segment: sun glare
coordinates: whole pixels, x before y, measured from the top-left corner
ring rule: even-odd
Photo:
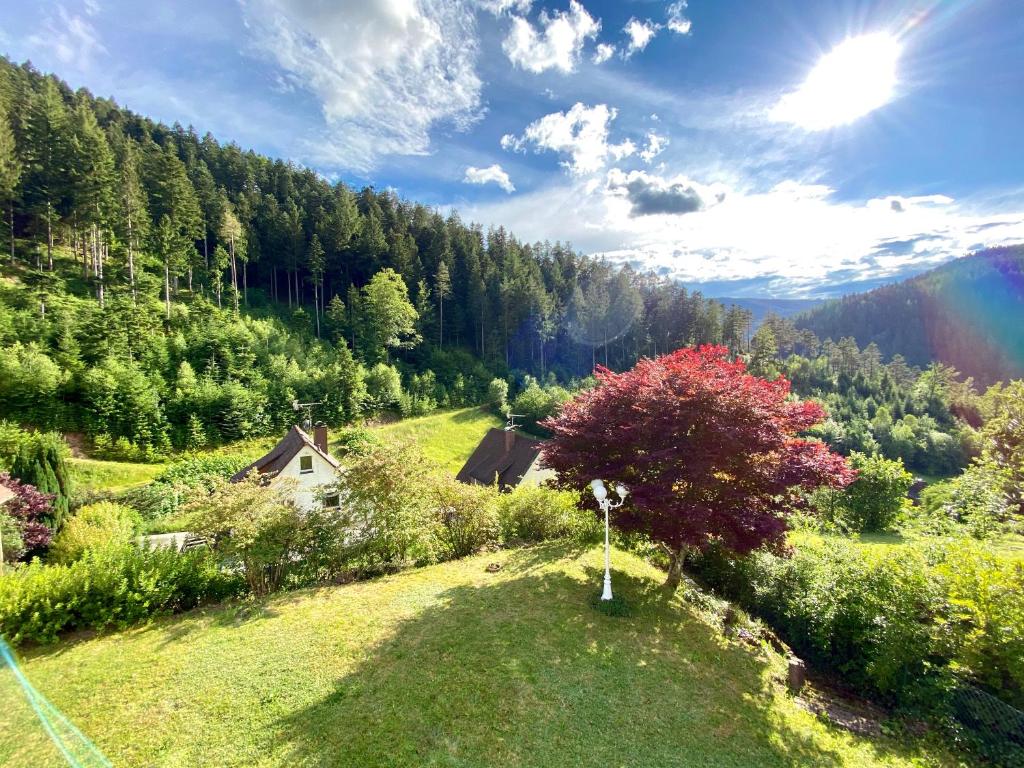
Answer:
[[[796,90],[783,96],[771,111],[772,119],[796,124],[808,130],[822,130],[850,123],[884,105],[894,97],[897,81],[897,65],[902,49],[898,40],[887,33],[872,33],[846,39],[820,59],[803,84]]]

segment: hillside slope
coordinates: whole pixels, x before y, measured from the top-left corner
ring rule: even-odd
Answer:
[[[658,586],[662,575],[633,555],[614,553],[615,587],[635,608],[631,618],[613,618],[597,613],[588,605],[600,582],[601,550],[550,545],[488,554],[367,582],[286,593],[255,604],[203,611],[129,631],[84,639],[25,653],[24,671],[117,765],[322,766],[721,766],[918,766],[947,764],[907,739],[868,740],[832,728],[798,707],[775,680],[784,675],[784,658],[728,641],[679,597],[667,599]],[[60,765],[59,759],[5,672],[0,677],[0,763],[11,767]],[[486,564],[501,562],[499,573],[487,573]]]
[[[908,280],[830,302],[795,318],[797,327],[812,330],[822,339],[853,336],[861,347],[875,342],[885,357],[902,354],[910,364],[925,366],[934,359],[951,365],[983,384],[1024,376],[1024,246],[986,250],[946,264]]]

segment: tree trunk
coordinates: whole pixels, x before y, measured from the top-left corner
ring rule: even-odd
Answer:
[[[11,249],[10,251],[12,264],[15,259],[15,233],[13,213],[13,198],[9,203],[9,215],[10,237],[10,245]]]
[[[247,297],[247,260],[243,262],[243,268],[242,272],[243,276],[243,300],[245,305],[248,306]]]
[[[165,305],[166,317],[169,321],[171,312],[170,291],[169,266],[169,262],[165,260]]]
[[[47,199],[47,252],[49,269],[52,271],[53,267],[52,253],[53,245],[52,222],[52,207],[51,202]]]
[[[131,213],[129,212],[127,217],[128,233],[127,243],[129,276],[133,306],[137,301],[134,264],[133,237],[133,231]]]
[[[664,585],[667,590],[674,593],[681,581],[682,573],[682,567],[686,553],[686,548],[682,546],[674,550],[666,545],[666,549],[669,556],[669,563],[667,577]]]

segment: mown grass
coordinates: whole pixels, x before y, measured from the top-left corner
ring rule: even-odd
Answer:
[[[551,545],[479,556],[367,582],[287,593],[259,602],[196,612],[120,633],[75,639],[54,647],[24,651],[22,664],[28,677],[118,765],[319,766],[724,766],[951,766],[941,751],[908,738],[871,740],[836,729],[799,708],[783,690],[784,659],[763,649],[757,652],[726,639],[677,596],[667,597],[660,589],[661,574],[632,554],[614,552],[614,589],[632,606],[630,617],[603,616],[590,605],[600,581],[601,550]],[[63,764],[14,688],[9,672],[0,675],[0,763],[11,768]],[[488,574],[486,564],[501,562],[501,571]]]
[[[489,428],[503,426],[504,422],[485,408],[475,407],[439,413],[378,426],[373,428],[377,433],[399,441],[410,441],[416,444],[428,458],[453,474],[460,470]]]
[[[879,533],[867,533],[849,537],[838,535],[833,536],[820,534],[809,531],[793,531],[790,535],[790,540],[793,545],[799,547],[802,543],[836,538],[853,543],[870,552],[882,554],[891,548],[905,546],[913,542],[927,540],[923,538],[909,538],[895,532]],[[995,555],[1010,561],[1024,561],[1024,537],[1017,535],[1007,535],[985,542]]]
[[[70,458],[70,463],[76,488],[84,491],[119,490],[149,482],[164,468],[163,464],[132,463],[79,458]]]

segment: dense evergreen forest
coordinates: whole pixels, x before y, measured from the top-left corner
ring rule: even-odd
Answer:
[[[834,415],[821,436],[843,451],[879,449],[927,472],[954,472],[970,453],[970,408],[956,410],[971,390],[952,369],[898,356],[883,364],[882,342],[860,349],[849,333],[835,342],[771,314],[753,338],[751,310],[722,304],[678,284],[580,255],[563,243],[523,243],[501,228],[486,230],[384,191],[329,182],[310,170],[267,158],[180,126],[161,125],[22,65],[0,60],[0,196],[9,232],[0,269],[0,413],[23,426],[89,434],[90,449],[100,455],[138,459],[281,431],[296,418],[291,401],[318,402],[317,416],[337,425],[390,410],[405,415],[493,400],[493,378],[506,380],[533,422],[547,414],[577,385],[598,363],[624,370],[640,358],[695,344],[722,343],[764,375],[787,374],[799,394],[824,400]]]
[[[340,423],[363,412],[395,407],[407,412],[480,401],[492,377],[567,381],[589,374],[596,362],[624,368],[640,357],[692,343],[723,342],[740,352],[749,333],[750,313],[718,304],[673,283],[583,257],[561,243],[522,243],[504,229],[483,229],[371,187],[355,190],[289,163],[267,158],[183,127],[161,125],[34,70],[0,62],[0,199],[10,231],[0,309],[0,405],[17,420],[36,426],[76,430],[161,451],[272,432],[292,420],[291,399],[324,400],[321,416]]]
[[[1024,246],[989,249],[946,264],[909,280],[884,286],[863,294],[853,294],[814,309],[797,319],[796,326],[814,331],[820,338],[854,337],[862,347],[874,343],[886,358],[900,353],[911,365],[925,366],[934,359],[954,367],[983,384],[1022,377],[1024,371]]]

